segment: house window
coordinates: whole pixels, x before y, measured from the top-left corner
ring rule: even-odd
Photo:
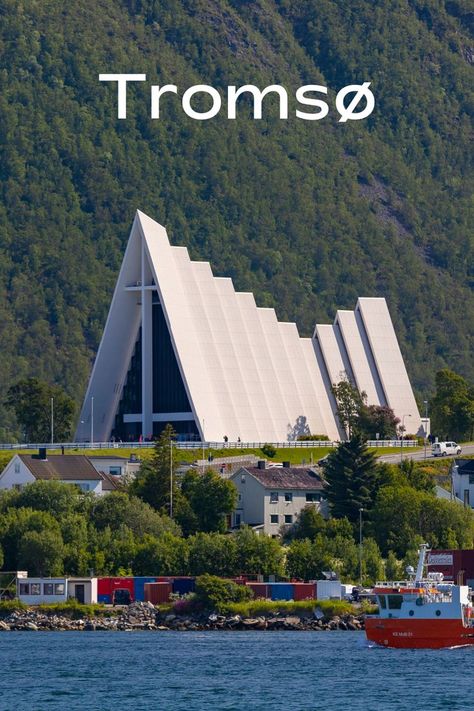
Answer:
[[[90,489],[90,485],[87,483],[83,483],[79,484],[79,486],[82,491],[89,491]]]
[[[464,492],[464,504],[465,506],[469,506],[470,504],[470,493],[469,489],[465,489]]]
[[[279,520],[279,518],[278,514],[271,514],[270,517],[270,523],[273,524],[278,524]]]
[[[241,523],[241,514],[235,514],[235,525],[236,527],[240,527]]]
[[[306,502],[320,502],[321,500],[321,495],[322,494],[318,493],[307,492],[306,495]]]
[[[54,594],[57,595],[64,595],[65,589],[65,584],[63,583],[55,583],[54,588]]]
[[[14,470],[16,474],[20,473],[20,463],[15,461]]]
[[[469,482],[470,484],[474,484],[474,473],[470,473],[469,476]]]
[[[293,496],[292,492],[285,492],[285,502],[292,502],[293,500]]]
[[[285,515],[285,524],[292,524],[293,522],[293,516],[291,515]]]
[[[122,467],[118,466],[110,466],[109,469],[109,473],[112,475],[117,476],[121,476],[122,472]]]
[[[20,583],[19,586],[19,594],[22,595],[30,595],[30,584],[28,583]]]
[[[238,493],[238,501],[239,503],[242,502],[242,493]]]
[[[278,503],[278,492],[271,492],[270,495],[270,503]]]

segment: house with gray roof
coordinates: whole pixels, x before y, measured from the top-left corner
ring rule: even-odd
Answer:
[[[230,477],[238,490],[238,502],[232,517],[233,528],[246,524],[273,536],[279,536],[282,528],[292,526],[302,509],[309,505],[314,506],[324,517],[328,514],[327,501],[324,495],[325,482],[322,477],[314,468],[292,467],[286,462],[281,468],[269,468],[266,462],[260,461],[256,467],[242,467]]]
[[[0,489],[21,489],[26,485],[39,480],[47,481],[53,480],[76,485],[84,492],[91,492],[100,495],[119,487],[110,474],[97,471],[87,456],[80,455],[49,455],[45,449],[40,449],[39,454],[15,454],[0,475]]]

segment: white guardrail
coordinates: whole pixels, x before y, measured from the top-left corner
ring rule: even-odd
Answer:
[[[332,448],[337,446],[339,442],[317,440],[313,441],[262,442],[222,442],[176,441],[172,444],[178,449],[191,450],[214,449],[230,449],[234,450],[261,449],[266,443],[278,449],[285,448]],[[45,448],[51,450],[68,450],[133,449],[146,449],[155,447],[153,442],[77,442],[75,443],[30,443],[26,444],[12,443],[0,444],[0,450],[36,450],[40,448]],[[415,447],[419,444],[416,440],[375,440],[366,442],[369,447],[386,448]]]

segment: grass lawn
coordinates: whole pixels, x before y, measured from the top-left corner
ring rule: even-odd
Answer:
[[[279,462],[288,461],[294,465],[317,463],[319,459],[328,455],[333,449],[329,447],[299,448],[290,447],[277,449],[275,456],[270,461]],[[86,456],[108,456],[129,457],[133,453],[139,458],[145,460],[151,456],[153,450],[149,448],[145,449],[131,447],[118,449],[114,448],[108,449],[67,449],[64,454],[82,454]],[[210,453],[214,458],[227,457],[253,454],[259,458],[269,459],[262,454],[261,449],[240,449],[218,448],[204,451],[206,456]],[[177,451],[179,462],[192,464],[196,460],[202,458],[202,449],[187,450],[181,449]],[[15,453],[32,454],[36,450],[6,450],[0,452],[0,471],[5,467]],[[397,447],[386,448],[372,448],[377,455],[396,454],[400,451]],[[404,454],[421,450],[421,448],[403,448]],[[61,451],[48,449],[49,454],[61,454]]]

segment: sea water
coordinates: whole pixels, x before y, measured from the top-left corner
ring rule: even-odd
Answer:
[[[361,632],[218,632],[0,632],[0,711],[44,711],[80,709],[87,711],[157,710],[196,711],[213,710],[234,711],[325,710],[370,711],[389,710],[418,711],[442,709],[446,711],[474,709],[474,685],[473,681],[474,647],[445,650],[393,650],[369,646]]]

